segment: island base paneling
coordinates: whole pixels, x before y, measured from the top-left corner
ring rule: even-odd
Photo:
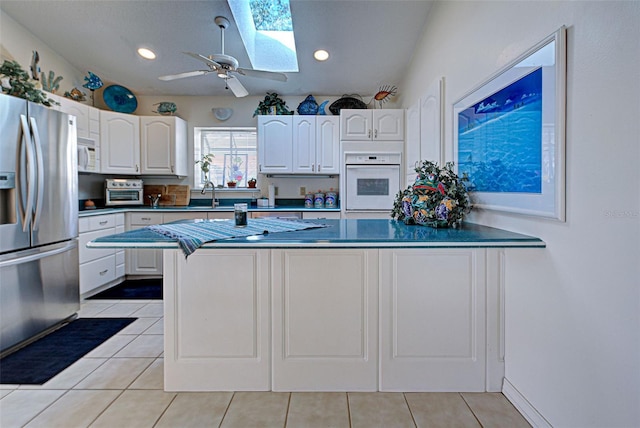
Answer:
[[[200,250],[186,259],[180,250],[164,250],[164,300],[165,310],[164,325],[165,331],[164,378],[166,391],[266,391],[271,389],[270,307],[269,296],[269,250]]]
[[[500,391],[504,373],[503,330],[504,251],[499,249],[471,248],[360,249],[356,248],[232,249],[201,248],[187,259],[180,250],[164,250],[165,348],[165,390],[173,391],[275,390],[280,391]]]
[[[274,250],[272,254],[273,384],[273,391],[377,391],[378,349],[378,250],[338,249],[309,249],[305,250]]]
[[[485,249],[390,249],[380,251],[380,305],[380,391],[485,391],[486,343],[486,312]]]

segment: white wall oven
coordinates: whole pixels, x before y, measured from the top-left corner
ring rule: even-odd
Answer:
[[[401,153],[346,153],[344,158],[345,164],[345,175],[344,179],[345,189],[344,201],[346,212],[352,211],[388,211],[392,209],[395,197],[400,188],[400,177]]]
[[[112,206],[142,205],[144,204],[143,193],[143,180],[135,179],[107,179],[105,182],[105,206]]]

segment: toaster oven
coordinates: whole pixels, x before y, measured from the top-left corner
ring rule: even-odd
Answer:
[[[112,206],[139,205],[144,205],[143,192],[143,180],[137,179],[106,179],[105,184],[105,206]]]

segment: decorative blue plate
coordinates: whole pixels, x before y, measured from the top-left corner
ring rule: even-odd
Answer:
[[[131,91],[124,87],[119,85],[111,85],[104,89],[103,94],[103,100],[110,109],[117,112],[126,113],[133,113],[137,107],[137,100],[135,96]]]

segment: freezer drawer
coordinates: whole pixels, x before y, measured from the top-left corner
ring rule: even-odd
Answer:
[[[0,353],[43,332],[65,320],[73,317],[80,308],[79,287],[78,240],[74,240],[0,256],[0,333]]]

